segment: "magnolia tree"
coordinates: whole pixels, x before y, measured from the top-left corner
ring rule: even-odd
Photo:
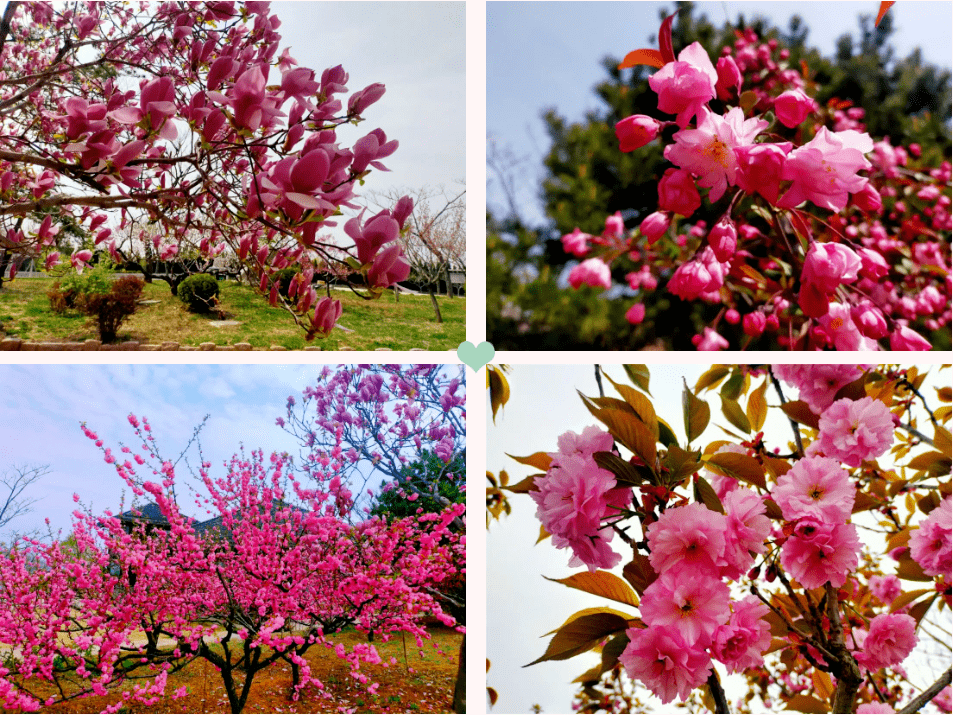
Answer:
[[[95,515],[89,509],[75,511],[72,539],[47,543],[23,538],[0,562],[0,642],[9,652],[0,670],[0,707],[31,711],[76,698],[110,695],[109,712],[135,702],[151,706],[166,694],[168,675],[201,658],[217,668],[232,712],[242,712],[257,674],[279,660],[291,667],[290,695],[296,700],[306,687],[326,693],[304,656],[313,647],[326,648],[351,665],[352,676],[373,695],[377,686],[361,671],[362,664],[382,664],[372,640],[386,641],[398,633],[411,634],[421,648],[427,636],[425,617],[464,630],[446,610],[445,584],[456,587],[465,573],[465,533],[462,527],[465,504],[449,504],[432,514],[421,511],[402,518],[354,518],[352,493],[347,489],[347,458],[318,467],[315,459],[303,478],[288,454],[238,453],[219,476],[213,476],[210,464],[202,459],[193,479],[179,479],[173,461],[161,457],[148,421],[129,415],[138,446],[112,451],[89,427],[82,426],[136,498],[156,503],[167,528],[142,520],[130,529],[113,514]],[[348,626],[368,635],[368,642],[348,648],[328,637]],[[190,500],[213,520],[201,523],[185,514],[182,507]],[[187,695],[184,686],[171,694],[175,699]]]
[[[645,64],[659,68],[647,81],[658,97],[658,118],[638,114],[623,119],[615,127],[621,151],[629,153],[658,140],[672,165],[658,181],[658,210],[644,217],[636,230],[627,230],[620,212],[606,218],[604,233],[595,237],[577,229],[561,238],[565,250],[583,260],[568,275],[570,285],[614,288],[613,265],[633,294],[644,295],[660,288],[684,301],[699,301],[722,306],[713,323],[692,339],[699,350],[718,350],[730,346],[726,334],[743,347],[766,336],[762,345],[794,350],[876,350],[888,344],[891,350],[929,350],[928,335],[950,324],[951,163],[930,166],[921,162],[919,145],[895,146],[888,137],[871,137],[865,130],[862,111],[839,99],[820,107],[812,98],[818,87],[804,61],[798,69],[787,64],[788,52],[775,41],[762,42],[753,31],[738,32],[734,46],[725,47],[715,63],[697,41],[674,55],[671,28],[673,16],[662,22],[658,48],[631,51],[619,69]],[[645,304],[637,299],[626,312],[630,324],[645,320]],[[704,204],[713,221],[691,219]]]
[[[455,457],[462,455],[466,447],[466,390],[462,365],[366,365],[324,366],[315,385],[304,390],[300,403],[292,396],[287,399],[287,416],[278,418],[277,424],[302,442],[302,454],[298,466],[306,477],[332,474],[345,481],[345,488],[339,492],[361,519],[380,485],[370,479],[384,477],[409,500],[426,497],[447,505],[449,500],[440,493],[440,481],[454,482],[460,475],[451,466]],[[445,468],[427,470],[415,479],[405,469],[419,460],[425,450],[431,451]]]
[[[919,693],[907,681],[903,663],[918,644],[933,640],[948,664],[950,658],[948,628],[951,597],[950,387],[936,388],[941,405],[933,411],[922,389],[925,374],[895,366],[835,365],[712,366],[682,398],[685,441],[680,441],[652,403],[647,366],[626,365],[633,387],[606,376],[621,397],[581,396],[598,425],[558,437],[558,450],[515,459],[543,471],[504,489],[532,497],[545,539],[570,553],[569,565],[587,569],[557,582],[600,598],[557,627],[545,653],[534,662],[561,660],[594,650],[601,653],[600,663],[576,679],[582,686],[574,707],[585,712],[645,712],[649,692],[665,703],[680,701],[693,711],[916,712],[932,699],[944,713],[950,710],[950,669]],[[710,406],[699,394],[718,389],[728,437],[702,446],[697,440],[710,422]],[[730,704],[721,679],[736,672],[744,678],[747,693]],[[765,433],[766,418],[778,409],[791,427],[789,435]],[[602,606],[606,598],[624,607]]]
[[[148,237],[160,259],[175,258],[184,235],[203,257],[232,254],[245,265],[271,303],[282,305],[310,337],[329,333],[341,313],[341,303],[327,295],[319,299],[311,278],[327,264],[347,264],[363,277],[362,297],[373,298],[410,273],[397,240],[413,205],[407,197],[369,217],[363,212],[345,223],[345,232],[354,242],[345,255],[318,235],[346,208],[358,208],[355,187],[398,147],[379,127],[347,147],[339,143],[338,126],[361,122],[367,109],[383,95],[385,87],[376,83],[347,96],[348,73],[339,65],[319,73],[301,66],[280,46],[279,21],[266,2],[169,2],[153,5],[118,2],[40,3],[8,2],[0,31],[0,253],[4,271],[11,256],[35,256],[49,271],[61,266],[82,270],[96,248],[107,250],[118,263],[125,259],[117,235],[136,216],[162,228]],[[81,250],[57,245],[57,236],[65,225],[89,237]],[[279,293],[275,272],[294,265],[302,268],[286,298]]]

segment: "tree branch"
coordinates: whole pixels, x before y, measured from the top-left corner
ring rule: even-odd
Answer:
[[[724,691],[716,674],[713,669],[707,680],[708,686],[714,700],[716,706],[715,713],[730,713],[730,712]]]
[[[788,418],[795,436],[797,448],[798,456],[803,456],[804,452],[803,445],[798,425],[793,419]],[[768,371],[773,385],[782,403],[788,402],[784,396],[779,382],[769,366]]]
[[[950,685],[953,678],[953,669],[948,668],[946,672],[932,685],[919,695],[905,707],[898,711],[900,713],[916,713],[929,702],[946,687]]]

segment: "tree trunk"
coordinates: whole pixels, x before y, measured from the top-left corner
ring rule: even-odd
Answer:
[[[450,266],[449,262],[444,264],[444,269],[445,277],[447,285],[447,297],[452,299],[453,295],[453,289],[451,281],[451,277]]]
[[[429,284],[429,293],[433,308],[434,308],[437,323],[440,324],[442,323],[442,318],[438,303],[436,298],[435,291],[434,283]]]
[[[11,257],[8,250],[5,249],[0,256],[0,289],[2,289],[8,267],[11,261]]]
[[[458,669],[453,698],[453,713],[466,713],[466,681],[465,634],[459,650],[458,663]]]

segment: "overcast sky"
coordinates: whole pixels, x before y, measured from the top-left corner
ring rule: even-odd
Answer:
[[[511,495],[512,514],[490,524],[486,540],[487,584],[486,656],[491,662],[486,683],[500,694],[494,713],[528,713],[536,703],[547,713],[569,713],[574,686],[570,682],[598,662],[598,655],[591,654],[524,667],[544,653],[551,637],[546,635],[578,610],[600,606],[627,608],[542,578],[562,578],[585,569],[569,567],[570,550],[556,550],[549,540],[536,544],[541,523],[535,518],[536,504],[527,495]],[[512,484],[539,470],[518,463],[506,455],[526,456],[538,451],[549,452],[557,450],[557,438],[566,431],[581,432],[586,426],[599,424],[585,408],[575,391],[591,396],[599,395],[592,364],[578,365],[514,365],[508,377],[512,396],[493,426],[487,409],[486,431],[487,439],[486,469],[495,474],[506,469]],[[650,365],[650,387],[657,412],[673,428],[681,444],[685,444],[681,408],[682,376],[691,388],[709,365]],[[721,427],[733,429],[721,414],[719,400],[713,393],[702,393],[713,413],[708,428],[694,444],[703,446],[726,437]],[[764,429],[768,443],[783,448],[791,437],[790,424],[771,409]],[[933,673],[927,666],[936,664],[915,654],[905,663],[911,682],[921,687],[933,682],[943,668]],[[934,408],[938,407],[932,385],[949,384],[949,370],[938,375],[935,366],[924,390]],[[728,676],[719,665],[730,701],[740,694],[743,681],[740,675]],[[618,383],[629,384],[621,365],[606,365],[606,370]],[[675,712],[673,707],[664,708],[653,698],[652,712]],[[766,395],[769,407],[780,403],[772,388]],[[616,395],[611,385],[604,380],[606,395]],[[786,399],[796,399],[797,392],[787,387]],[[611,546],[621,553],[621,541],[614,539]],[[764,378],[755,378],[754,387]],[[613,571],[621,575],[621,565]]]
[[[554,107],[571,122],[581,121],[587,111],[603,108],[592,89],[606,77],[601,60],[609,54],[621,60],[632,49],[657,46],[660,7],[670,12],[675,3],[644,2],[487,2],[487,58],[486,125],[487,141],[525,161],[517,175],[517,189],[524,220],[534,223],[544,220],[538,196],[543,159],[550,145],[541,114],[543,109]],[[748,19],[758,14],[768,17],[776,27],[786,28],[791,14],[800,14],[809,30],[807,44],[832,57],[837,37],[849,32],[857,41],[859,14],[876,15],[880,3],[875,0],[851,2],[697,2],[695,16],[707,15],[716,26],[735,20],[740,12]],[[906,0],[891,7],[895,30],[890,40],[897,57],[906,57],[918,45],[926,61],[948,69],[951,65],[951,25],[953,21],[953,5],[949,2],[915,2]],[[491,179],[487,186],[487,207],[499,211],[504,207],[497,183]]]

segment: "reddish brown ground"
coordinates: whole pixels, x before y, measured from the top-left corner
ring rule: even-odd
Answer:
[[[290,700],[291,675],[289,666],[280,661],[256,674],[244,713],[332,713],[348,711],[366,713],[442,713],[452,711],[452,696],[457,670],[457,661],[462,635],[443,628],[432,628],[431,639],[420,651],[411,637],[406,638],[406,663],[404,643],[400,637],[384,644],[376,642],[375,647],[386,663],[394,656],[398,664],[387,667],[363,665],[361,671],[379,685],[375,695],[369,695],[366,688],[352,678],[348,664],[336,657],[331,650],[317,646],[305,654],[313,672],[325,685],[324,693],[312,686],[305,690],[297,702]],[[225,713],[230,711],[220,676],[211,664],[204,660],[193,662],[185,669],[169,677],[165,698],[152,706],[131,704],[119,712],[134,713]],[[118,698],[113,696],[85,698],[66,702],[40,711],[52,713],[97,713]],[[367,641],[361,634],[345,633],[334,637],[347,646]],[[182,686],[188,687],[188,696],[174,700],[170,695]]]

